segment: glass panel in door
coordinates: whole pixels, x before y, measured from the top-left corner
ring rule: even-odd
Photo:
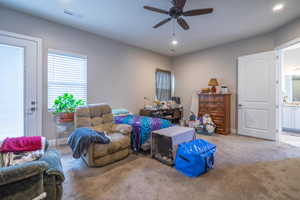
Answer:
[[[15,137],[24,136],[24,48],[22,47],[13,46],[2,44],[0,42],[0,141],[7,137]]]

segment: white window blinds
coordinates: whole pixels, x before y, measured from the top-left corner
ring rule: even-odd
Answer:
[[[157,69],[156,74],[156,96],[158,100],[163,101],[167,101],[171,99],[172,83],[171,77],[171,73],[170,71],[166,71]]]
[[[48,54],[48,108],[52,108],[54,100],[59,96],[65,93],[69,93],[73,94],[75,98],[82,99],[86,102],[87,100],[87,58],[84,56],[78,56],[70,55],[53,51],[49,51]]]

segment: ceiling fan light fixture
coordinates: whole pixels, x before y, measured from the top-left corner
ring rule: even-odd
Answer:
[[[187,22],[183,17],[190,17],[202,15],[210,14],[212,13],[214,9],[212,8],[196,9],[185,11],[184,10],[185,5],[187,2],[187,0],[173,0],[171,1],[173,6],[168,10],[166,10],[150,6],[144,6],[144,9],[154,12],[162,14],[166,14],[170,17],[166,19],[153,26],[153,28],[157,28],[165,24],[171,20],[173,19],[178,21],[177,22],[183,30],[189,30],[189,26]]]

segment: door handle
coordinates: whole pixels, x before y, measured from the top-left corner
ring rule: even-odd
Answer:
[[[238,104],[238,107],[242,107],[243,105],[242,104]]]

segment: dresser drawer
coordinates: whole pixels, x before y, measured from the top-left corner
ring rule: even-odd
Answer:
[[[225,99],[224,100],[224,96],[216,96],[214,100],[215,102],[219,102],[223,103]]]
[[[201,112],[201,115],[205,114],[209,114],[212,118],[222,118],[222,120],[225,116],[225,113],[224,112],[220,112],[216,110],[212,111],[207,108],[202,108],[200,109],[199,110],[199,115]]]
[[[225,113],[223,108],[216,108],[213,110],[208,110],[211,112],[208,114],[215,116],[225,116]]]
[[[213,120],[222,121],[224,122],[225,120],[223,116],[209,115],[211,116]]]
[[[209,111],[208,107],[202,107],[204,108],[199,108],[199,112],[209,113]]]
[[[216,131],[218,134],[226,134],[226,133],[225,129],[221,128],[217,128]]]
[[[209,106],[207,105],[211,105],[207,102],[202,102],[200,103],[199,104],[199,108],[204,107],[205,108]]]
[[[213,120],[213,121],[216,125],[218,127],[224,127],[225,125],[225,124],[224,120]]]

